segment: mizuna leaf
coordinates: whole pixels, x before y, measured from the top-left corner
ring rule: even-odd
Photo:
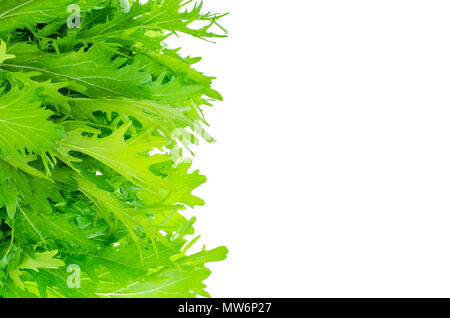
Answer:
[[[7,61],[2,67],[13,71],[40,72],[42,78],[56,81],[69,82],[68,88],[82,93],[90,97],[121,97],[148,99],[163,102],[182,102],[194,98],[198,98],[204,95],[210,95],[210,83],[184,82],[185,75],[167,77],[168,74],[161,69],[160,65],[156,68],[149,63],[148,59],[137,59],[132,63],[120,53],[118,45],[104,42],[95,43],[92,47],[61,54],[43,51],[31,44],[24,42],[20,42],[9,45],[8,52],[17,55],[11,63]],[[97,69],[96,73],[92,74],[92,69]]]
[[[208,277],[211,273],[208,269],[204,267],[205,263],[219,261],[223,260],[228,252],[226,248],[221,247],[211,251],[206,251],[187,257],[182,257],[175,262],[179,266],[173,267],[167,267],[153,274],[152,279],[146,282],[135,282],[123,288],[118,289],[109,293],[101,293],[100,295],[104,297],[113,298],[119,297],[124,298],[192,298],[199,294],[206,297],[210,297],[208,293],[204,291],[205,285],[201,282]]]
[[[47,23],[56,20],[60,20],[64,21],[68,18],[70,14],[67,9],[70,4],[76,4],[86,10],[105,3],[107,1],[99,0],[54,0],[50,1],[34,0],[9,0],[0,2],[0,37],[4,36],[8,32],[12,31],[18,28],[29,28],[34,29],[38,23]]]
[[[172,49],[164,42],[168,37],[182,33],[205,40],[222,37],[227,33],[217,22],[223,15],[202,12],[202,2],[175,0],[150,0],[146,2],[114,0],[0,0],[0,298],[69,297],[81,298],[108,297],[183,297],[210,296],[203,282],[211,273],[206,263],[224,260],[228,251],[223,247],[192,254],[188,252],[199,236],[188,240],[187,236],[195,234],[194,225],[196,217],[186,218],[185,210],[205,203],[192,192],[207,180],[198,170],[191,172],[191,161],[183,158],[179,144],[187,148],[201,137],[208,141],[214,141],[203,128],[208,126],[202,108],[223,97],[212,88],[213,78],[193,68],[200,58],[183,57],[178,49]]]
[[[163,136],[166,140],[164,146],[168,148],[173,148],[175,139],[187,144],[193,143],[198,139],[195,135],[187,130],[187,128],[199,136],[210,142],[214,141],[204,129],[200,123],[201,118],[193,106],[181,107],[168,104],[162,104],[149,100],[117,99],[103,99],[75,98],[72,101],[72,109],[71,116],[78,120],[102,123],[103,118],[98,119],[97,112],[102,112],[106,115],[106,119],[111,123],[117,115],[125,123],[133,123],[132,129]]]
[[[135,1],[129,10],[124,10],[120,1],[116,0],[111,10],[99,10],[93,14],[92,20],[103,21],[103,23],[93,24],[88,27],[81,30],[78,35],[79,38],[86,41],[112,39],[119,41],[135,43],[152,48],[159,47],[160,42],[165,38],[163,34],[168,31],[172,34],[176,34],[177,32],[189,34],[201,38],[206,38],[223,37],[226,35],[218,35],[208,30],[224,15],[212,14],[202,14],[202,4],[197,4],[191,9],[186,9],[183,13],[179,12],[191,1],[177,0],[167,0],[163,1],[151,0],[144,4]],[[205,21],[204,25],[200,28],[191,28],[190,25],[195,21]],[[156,35],[154,38],[150,35]]]
[[[6,60],[15,58],[15,55],[9,54],[6,53],[6,43],[4,41],[0,41],[0,63],[2,63]]]
[[[57,249],[53,251],[44,252],[40,253],[36,253],[33,257],[29,257],[24,260],[20,266],[21,269],[30,269],[38,272],[41,269],[57,269],[64,266],[64,262],[56,258],[55,257],[58,252]]]
[[[171,159],[166,156],[160,155],[149,156],[148,153],[151,149],[163,146],[161,139],[153,138],[148,134],[144,133],[128,140],[125,139],[125,135],[129,128],[130,124],[123,126],[115,131],[108,137],[99,138],[97,130],[84,130],[81,128],[70,131],[65,139],[60,141],[58,149],[61,154],[63,159],[67,162],[79,161],[75,158],[70,156],[70,152],[78,152],[94,158],[108,166],[138,186],[155,191],[155,192],[170,186],[160,177],[155,175],[150,169],[151,166]],[[84,136],[85,131],[93,133],[92,137]]]
[[[34,93],[31,88],[19,89],[15,87],[9,92],[0,97],[0,152],[4,157],[11,154],[24,155],[29,153],[42,155],[47,152],[55,149],[57,140],[63,137],[62,129],[48,119],[53,113],[49,110],[44,109],[39,102],[34,99]]]
[[[24,174],[17,170],[13,167],[5,162],[0,160],[0,207],[5,207],[9,218],[12,219],[15,217],[16,212],[18,203],[21,198],[27,197],[31,195],[31,188],[28,180]]]
[[[2,66],[15,71],[35,71],[41,73],[43,78],[58,81],[70,82],[69,88],[75,90],[79,91],[91,97],[114,96],[142,96],[146,93],[142,88],[143,85],[152,81],[152,75],[144,72],[140,72],[139,65],[126,65],[126,59],[119,57],[113,60],[117,50],[117,46],[111,44],[101,43],[97,43],[90,48],[87,52],[81,50],[60,54],[45,52],[30,44],[23,42],[10,44],[8,52],[12,53],[17,52],[23,52],[14,61],[14,63],[7,63]],[[93,69],[97,69],[95,73],[91,73]]]
[[[38,72],[31,72],[27,73],[17,72],[9,72],[7,77],[11,85],[20,87],[21,88],[25,87],[32,88],[36,89],[36,99],[42,102],[42,104],[55,106],[56,110],[64,114],[70,114],[71,110],[69,103],[71,98],[66,96],[61,93],[61,89],[65,88],[69,84],[66,82],[52,83],[51,80],[43,81],[36,81],[32,79],[35,77],[39,77],[41,74]]]

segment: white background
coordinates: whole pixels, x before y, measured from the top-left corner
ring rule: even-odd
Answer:
[[[204,144],[196,149],[196,165],[210,180],[195,193],[206,200],[206,206],[194,210],[198,218],[197,229],[208,248],[226,244],[230,251],[227,261],[210,265],[214,273],[207,281],[209,293],[218,297],[450,297],[450,2],[429,0],[327,0],[205,0],[205,6],[212,11],[232,13],[222,22],[230,30],[230,38],[221,40],[215,45],[193,39],[183,39],[184,53],[205,58],[197,67],[208,74],[218,76],[214,86],[223,93],[226,100],[207,112],[213,136],[219,141],[215,144]]]

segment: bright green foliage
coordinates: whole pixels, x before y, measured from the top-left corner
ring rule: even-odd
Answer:
[[[193,235],[195,218],[188,220],[180,213],[187,208],[202,205],[203,201],[191,193],[207,179],[196,171],[190,173],[191,162],[180,159],[180,144],[187,147],[196,140],[195,134],[212,141],[203,128],[206,124],[200,107],[222,97],[211,87],[213,79],[193,69],[192,65],[200,59],[179,56],[178,50],[169,49],[163,41],[170,36],[182,33],[203,39],[225,36],[213,33],[211,26],[219,27],[219,33],[224,31],[217,23],[220,15],[203,13],[201,4],[179,0],[150,0],[144,4],[130,0],[130,7],[124,7],[121,0],[0,0],[0,297],[185,297],[208,296],[203,281],[211,274],[204,264],[224,260],[228,251],[223,247],[192,254],[187,252],[197,239],[189,241],[186,235]],[[79,8],[81,25],[69,28],[74,8]],[[193,21],[204,26],[191,27]]]

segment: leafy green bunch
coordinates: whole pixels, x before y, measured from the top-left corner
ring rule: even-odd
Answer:
[[[192,234],[195,218],[187,219],[180,213],[184,209],[204,204],[202,200],[190,193],[207,179],[197,171],[190,172],[191,161],[182,159],[181,149],[196,141],[196,135],[212,141],[203,128],[207,125],[201,108],[221,99],[220,94],[211,88],[213,79],[191,68],[200,58],[182,57],[178,50],[170,49],[164,42],[168,37],[182,33],[206,40],[225,36],[213,33],[211,27],[220,27],[217,20],[223,16],[203,12],[201,3],[178,0],[150,0],[143,4],[132,0],[0,0],[0,297],[183,297],[208,296],[203,282],[210,274],[204,263],[224,260],[227,252],[225,246],[192,254],[188,252],[197,239],[187,239]]]

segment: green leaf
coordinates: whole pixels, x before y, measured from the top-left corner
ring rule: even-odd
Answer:
[[[71,98],[62,94],[63,93],[59,92],[69,84],[66,82],[53,83],[51,80],[43,81],[36,81],[31,78],[33,78],[42,75],[38,72],[31,72],[27,73],[17,72],[11,72],[6,75],[11,85],[23,88],[23,87],[32,88],[36,89],[36,99],[40,101],[42,104],[55,106],[57,110],[64,114],[70,114],[71,110],[69,103],[71,100]]]
[[[6,44],[2,39],[0,42],[0,63],[2,63],[7,60],[10,59],[12,59],[16,57],[15,55],[9,54],[6,53]]]
[[[57,140],[63,137],[62,129],[48,119],[52,115],[51,111],[41,107],[40,103],[34,100],[33,90],[29,88],[21,89],[15,87],[9,92],[0,97],[0,152],[5,156],[10,154],[25,155],[30,153],[42,155],[51,150],[55,149]]]
[[[28,180],[25,175],[10,165],[0,160],[0,207],[4,206],[10,219],[14,219],[16,212],[18,203],[21,197],[28,197],[31,193],[31,188]]]
[[[118,297],[123,298],[191,298],[199,295],[209,297],[209,294],[204,289],[206,286],[201,282],[211,275],[210,270],[205,267],[205,263],[219,261],[223,260],[226,256],[227,252],[226,248],[221,247],[211,251],[203,251],[194,255],[180,258],[176,261],[177,267],[166,267],[151,275],[151,280],[144,282],[135,282],[123,288],[118,289],[108,293],[99,293],[104,297],[114,298]]]
[[[225,36],[226,31],[217,23],[223,15],[202,12],[202,2],[175,0],[151,0],[143,4],[133,0],[125,7],[122,0],[11,0],[0,2],[0,297],[17,298],[50,297],[183,297],[210,296],[203,282],[210,274],[207,263],[225,259],[227,250],[223,247],[190,255],[189,250],[200,236],[188,241],[187,236],[195,234],[194,225],[196,217],[186,218],[185,210],[205,203],[192,192],[207,180],[198,170],[191,172],[191,161],[183,159],[179,144],[187,148],[201,137],[210,142],[214,140],[204,130],[208,125],[202,109],[223,97],[212,88],[213,78],[194,68],[200,58],[182,57],[179,49],[172,49],[164,42],[169,36],[185,33],[204,40]],[[73,24],[78,18],[78,7],[80,24]],[[81,284],[72,285],[72,278]]]
[[[52,79],[54,81],[69,82],[67,87],[73,90],[81,92],[90,97],[121,97],[148,99],[157,101],[178,102],[204,95],[209,88],[209,84],[191,83],[183,83],[182,78],[172,77],[167,82],[166,73],[154,73],[152,69],[138,58],[132,63],[120,53],[119,45],[101,42],[95,43],[92,47],[61,54],[42,51],[35,46],[25,42],[18,42],[10,45],[7,52],[17,55],[13,63],[5,62],[2,67],[14,71],[30,71],[39,72],[44,80]],[[96,69],[96,73],[92,73],[92,69]],[[155,71],[161,71],[160,67]]]
[[[88,130],[80,128],[69,132],[67,138],[59,142],[59,151],[66,162],[78,161],[70,156],[70,151],[76,151],[92,157],[103,163],[122,175],[135,184],[154,191],[160,191],[158,187],[163,188],[170,186],[160,177],[155,175],[150,169],[151,166],[171,159],[168,156],[162,155],[149,156],[148,153],[151,149],[160,147],[164,145],[164,141],[157,138],[153,138],[148,134],[144,133],[125,141],[125,135],[129,128],[130,124],[121,127],[112,133],[109,137],[98,138],[98,132],[94,130],[89,130],[94,136],[88,137],[82,134]]]
[[[68,6],[75,3],[85,10],[104,3],[107,1],[97,0],[54,0],[50,1],[40,0],[10,0],[0,2],[0,37],[18,28],[29,28],[34,29],[38,23],[47,23],[56,20],[65,21],[70,15],[67,9]]]
[[[56,269],[61,267],[65,265],[65,263],[59,259],[55,258],[55,257],[58,252],[59,251],[55,250],[41,253],[37,253],[32,257],[28,257],[24,260],[20,266],[21,269],[30,269],[35,271],[39,271],[39,269]]]
[[[168,31],[174,34],[178,32],[187,34],[204,39],[218,37],[224,37],[227,35],[218,35],[208,30],[214,25],[218,25],[218,21],[223,15],[207,13],[202,15],[202,4],[195,4],[193,8],[180,12],[190,1],[178,0],[167,0],[163,1],[151,0],[144,4],[139,3],[138,1],[134,2],[129,10],[123,10],[121,2],[117,0],[113,2],[113,10],[100,10],[92,15],[91,20],[102,21],[103,23],[92,24],[85,28],[80,30],[78,37],[83,40],[88,41],[109,39],[142,44],[154,49],[164,38],[162,34]],[[195,21],[201,21],[205,22],[201,28],[191,28],[190,25]]]

